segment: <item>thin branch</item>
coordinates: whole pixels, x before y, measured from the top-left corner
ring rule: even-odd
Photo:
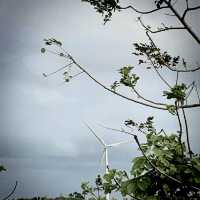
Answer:
[[[186,9],[190,8],[189,7],[189,5],[188,0],[185,0],[186,4]]]
[[[141,11],[130,5],[129,6],[123,7],[120,6],[119,9],[123,10],[127,9],[131,9],[137,13],[142,14],[149,14],[159,11],[163,9],[167,9],[168,7],[169,6],[165,6],[158,8],[147,11]]]
[[[48,74],[44,73],[43,74],[44,77],[48,77],[55,74],[60,71],[71,66],[73,63],[73,62],[70,63],[60,68],[55,71]]]
[[[153,67],[155,71],[162,81],[170,88],[172,88],[170,84],[165,80],[159,72],[151,59],[152,58],[149,58],[150,57],[146,54],[149,60],[151,63],[151,64]],[[156,46],[149,34],[147,30],[146,33],[147,36],[154,46],[155,48]]]
[[[146,155],[141,147],[140,143],[139,142],[138,138],[135,134],[134,137],[134,138],[139,148],[143,155],[152,167],[161,174],[174,181],[180,184],[183,184],[181,181],[167,174],[158,168],[156,168],[158,167],[154,165],[151,161]],[[200,191],[199,187],[198,190]]]
[[[200,107],[200,103],[196,104],[184,105],[177,107],[179,108],[189,108]]]
[[[168,65],[165,65],[169,70],[177,72],[194,72],[200,70],[200,66],[196,67],[192,69],[190,69],[182,70],[173,68]]]
[[[187,94],[187,96],[185,98],[186,104],[189,97],[190,96],[192,91],[193,91],[195,83],[194,80],[187,88],[188,90],[191,86],[191,88]]]
[[[153,105],[143,102],[130,98],[111,89],[106,86],[100,82],[94,77],[86,70],[79,64],[75,61],[75,59],[62,48],[62,50],[67,54],[62,56],[65,57],[73,62],[69,64],[75,64],[81,71],[81,73],[84,73],[89,77],[96,83],[100,86],[104,88],[106,90],[112,93],[125,99],[141,105],[157,109],[162,110],[167,110],[166,105],[167,107],[167,104],[161,103],[159,104],[164,106],[157,106]],[[178,109],[181,108],[189,108],[200,107],[200,102],[199,104],[183,105],[179,106]]]
[[[152,61],[152,65],[155,71],[162,81],[170,88],[173,88],[171,86],[164,78],[160,73],[156,67],[154,65]]]
[[[188,12],[193,11],[199,9],[200,9],[200,6],[195,6],[197,7],[190,7],[192,8],[187,7],[187,10],[186,8],[181,18],[184,20],[185,17]]]
[[[158,109],[165,110],[166,110],[166,108],[153,105],[152,105],[139,101],[136,100],[123,95],[124,94],[121,94],[117,92],[112,90],[104,85],[95,78],[87,71],[79,64],[76,62],[74,58],[70,55],[69,56],[71,61],[72,59],[73,63],[87,75],[95,82],[106,90],[123,98],[130,101],[146,106]]]
[[[0,200],[5,200],[9,199],[9,197],[13,195],[17,187],[18,183],[17,181],[16,181],[14,186],[10,193],[5,197],[2,199]]]
[[[132,88],[132,90],[138,97],[139,98],[143,99],[145,101],[156,105],[160,105],[164,106],[166,104],[155,102],[153,101],[145,98],[134,88],[136,87]]]
[[[186,136],[187,140],[188,150],[190,158],[191,160],[192,156],[193,152],[192,152],[190,144],[189,136],[189,132],[187,120],[185,112],[183,108],[182,109],[183,115],[185,124],[186,132]]]
[[[154,31],[152,30],[143,23],[140,17],[138,19],[140,23],[144,28],[145,30],[153,34],[162,32],[171,30],[175,30],[186,29],[185,27],[166,27],[165,25],[165,28],[161,28],[157,30]]]
[[[176,10],[167,0],[163,0],[166,4],[167,6],[168,4],[169,9],[175,14],[177,18],[186,29],[188,32],[194,39],[199,45],[200,43],[200,39],[196,34],[185,21],[179,14]]]

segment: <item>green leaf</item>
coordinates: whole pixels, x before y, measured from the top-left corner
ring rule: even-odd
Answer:
[[[6,168],[2,165],[0,165],[0,173],[2,171],[6,171]]]

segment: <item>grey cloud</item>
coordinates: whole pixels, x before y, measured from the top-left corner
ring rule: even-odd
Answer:
[[[1,92],[0,107],[1,116],[0,121],[0,162],[6,165],[9,171],[2,175],[0,193],[5,194],[15,180],[20,180],[20,185],[15,196],[53,195],[53,196],[78,190],[81,180],[92,180],[96,175],[102,148],[82,123],[86,121],[109,143],[130,138],[112,133],[97,126],[98,122],[106,126],[119,127],[126,118],[132,118],[137,121],[143,121],[148,115],[154,115],[158,129],[163,128],[170,132],[177,132],[177,122],[173,116],[168,119],[168,113],[160,112],[131,103],[104,91],[98,86],[93,83],[85,76],[81,76],[67,84],[63,84],[62,72],[55,76],[45,80],[41,74],[51,72],[64,65],[65,61],[51,54],[45,55],[40,55],[40,49],[43,45],[42,38],[55,37],[63,41],[64,47],[71,52],[76,59],[101,81],[109,85],[118,78],[117,70],[124,65],[128,64],[137,65],[137,60],[132,54],[133,48],[132,43],[137,41],[146,39],[145,35],[136,22],[136,15],[131,12],[124,12],[116,14],[108,25],[103,26],[101,16],[96,14],[90,6],[79,1],[66,1],[62,0],[56,1],[30,1],[22,0],[18,1],[4,0],[0,2],[0,19],[1,27],[0,38],[1,42],[0,57],[0,88]],[[161,101],[160,97],[155,96],[155,92],[159,90],[158,94],[162,95],[161,91],[166,88],[152,71],[146,73],[140,68],[135,68],[136,72],[143,77],[139,82],[138,88],[142,88],[142,93],[147,97],[151,97],[157,101]],[[131,160],[134,156],[138,155],[137,146],[133,144],[113,149],[109,152],[110,160],[113,167],[120,168],[129,168]],[[181,54],[199,59],[196,47],[190,44],[190,39],[185,39],[188,48],[183,52],[181,44],[185,35],[175,35],[179,38],[171,43],[167,40],[170,34],[158,38],[158,42],[166,47],[174,54]],[[199,152],[198,137],[198,117],[199,113],[198,109],[193,114],[188,112],[189,124],[191,129],[193,148]],[[199,83],[199,73],[191,76],[185,75],[181,78],[190,82],[194,79]],[[164,71],[163,75],[169,78],[170,83],[174,83],[175,79],[171,77],[171,73]],[[156,19],[149,18],[148,22],[152,22]],[[60,180],[55,186],[55,179]],[[175,50],[172,45],[176,45]],[[123,91],[126,95],[127,91]]]

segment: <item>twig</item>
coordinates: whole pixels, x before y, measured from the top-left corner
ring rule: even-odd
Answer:
[[[193,7],[189,8],[187,5],[187,10],[186,8],[181,18],[184,20],[184,19],[186,15],[189,11],[193,11],[199,9],[200,9],[200,6]]]
[[[162,32],[171,30],[175,30],[186,29],[185,27],[166,27],[165,25],[165,28],[161,28],[157,30],[154,31],[147,27],[142,21],[140,17],[138,19],[140,23],[144,28],[145,30],[153,34]]]
[[[176,10],[171,4],[171,3],[166,0],[162,0],[164,1],[167,6],[168,4],[169,9],[174,13],[177,18],[186,29],[188,32],[194,39],[199,45],[200,43],[200,39],[196,34],[185,21],[179,14]]]
[[[145,98],[134,88],[136,87],[132,88],[132,91],[135,92],[136,95],[140,98],[147,102],[157,105],[162,105],[163,106],[166,104],[155,102],[153,101]]]
[[[131,9],[136,12],[140,14],[149,14],[159,11],[163,9],[167,9],[168,7],[169,6],[165,6],[158,8],[147,11],[141,11],[130,5],[129,6],[123,7],[120,6],[119,9],[123,10],[127,9]]]
[[[0,200],[6,200],[11,196],[13,195],[17,187],[18,183],[17,181],[16,181],[14,186],[10,193],[8,195],[2,199]]]
[[[73,63],[73,62],[70,63],[60,68],[55,71],[48,74],[44,73],[42,74],[46,77],[48,77],[55,74],[60,71],[66,68],[71,66]]]

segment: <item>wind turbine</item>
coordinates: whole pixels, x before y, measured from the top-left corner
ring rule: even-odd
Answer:
[[[103,147],[103,152],[101,158],[101,160],[102,162],[103,158],[105,158],[104,163],[105,161],[105,172],[107,175],[109,167],[108,152],[108,148],[109,148],[123,144],[132,142],[134,140],[131,140],[120,142],[110,144],[106,144],[103,139],[98,136],[95,132],[89,125],[85,123],[85,124],[87,127],[91,132],[97,139]],[[106,194],[106,200],[107,200],[111,199],[109,198],[109,194]]]

